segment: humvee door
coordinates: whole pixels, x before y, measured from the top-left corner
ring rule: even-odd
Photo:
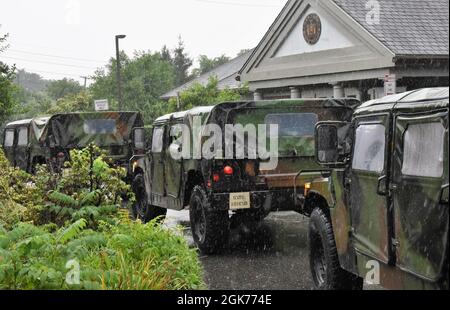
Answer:
[[[5,130],[3,140],[3,149],[7,158],[10,162],[12,166],[15,166],[15,129],[13,128],[9,128]]]
[[[447,112],[409,116],[401,115],[397,117],[395,129],[395,148],[393,164],[393,179],[391,188],[395,217],[395,243],[397,259],[397,266],[408,272],[433,281],[437,281],[443,268],[445,254],[448,250],[449,208],[448,202],[449,162],[448,109]]]
[[[388,196],[380,191],[380,186],[382,179],[387,179],[387,175],[389,152],[389,127],[390,118],[388,113],[382,115],[357,118],[355,121],[355,139],[352,165],[351,180],[348,181],[350,188],[351,215],[352,221],[352,233],[357,251],[370,258],[375,259],[386,264],[389,263],[391,254],[390,247]]]
[[[28,169],[29,157],[29,128],[25,126],[24,126],[17,128],[17,140],[15,148],[15,166],[23,170],[27,170]]]

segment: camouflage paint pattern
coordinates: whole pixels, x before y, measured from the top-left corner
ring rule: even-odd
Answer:
[[[382,120],[387,129],[387,140],[386,161],[383,173],[377,174],[355,171],[350,167],[333,169],[331,181],[333,200],[327,199],[330,211],[339,258],[342,268],[363,277],[368,273],[367,263],[374,260],[380,263],[381,285],[389,289],[449,289],[448,278],[449,222],[448,199],[445,203],[440,201],[441,192],[448,198],[449,168],[448,121],[449,105],[447,89],[447,99],[412,103],[398,103],[374,105],[364,105],[355,112],[355,126],[360,120],[388,113],[389,119]],[[409,124],[439,122],[445,127],[444,158],[444,175],[440,178],[411,177],[402,175],[404,137]],[[387,196],[378,194],[378,176],[387,175]]]

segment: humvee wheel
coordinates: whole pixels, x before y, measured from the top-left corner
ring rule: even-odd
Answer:
[[[141,173],[135,176],[133,183],[133,191],[136,197],[136,201],[131,210],[131,215],[134,220],[140,220],[144,223],[147,223],[157,218],[164,219],[167,213],[167,209],[161,208],[154,206],[148,204],[147,193],[146,193],[144,176]]]
[[[363,290],[363,279],[344,270],[340,266],[332,225],[325,213],[320,209],[315,209],[311,216],[309,231],[310,253],[310,263],[311,271],[316,289],[321,290]]]
[[[196,186],[192,193],[190,201],[190,221],[194,240],[200,250],[204,254],[214,254],[225,247],[228,243],[230,228],[228,211],[210,211],[210,199],[204,188],[200,186]]]

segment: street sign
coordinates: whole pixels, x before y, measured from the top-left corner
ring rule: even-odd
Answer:
[[[397,78],[395,74],[388,74],[390,75],[386,75],[384,81],[384,86],[385,96],[393,95],[397,93]]]
[[[95,110],[98,111],[108,111],[109,109],[109,105],[108,100],[104,99],[106,100],[95,100]]]

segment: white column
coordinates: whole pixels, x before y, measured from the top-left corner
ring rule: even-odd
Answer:
[[[259,101],[263,100],[263,95],[261,91],[260,90],[256,90],[254,93],[254,101]]]
[[[291,97],[291,99],[300,99],[301,97],[301,92],[300,88],[296,87],[290,87]]]
[[[333,97],[336,99],[340,99],[345,98],[345,92],[343,86],[338,83],[334,84],[333,85]]]

